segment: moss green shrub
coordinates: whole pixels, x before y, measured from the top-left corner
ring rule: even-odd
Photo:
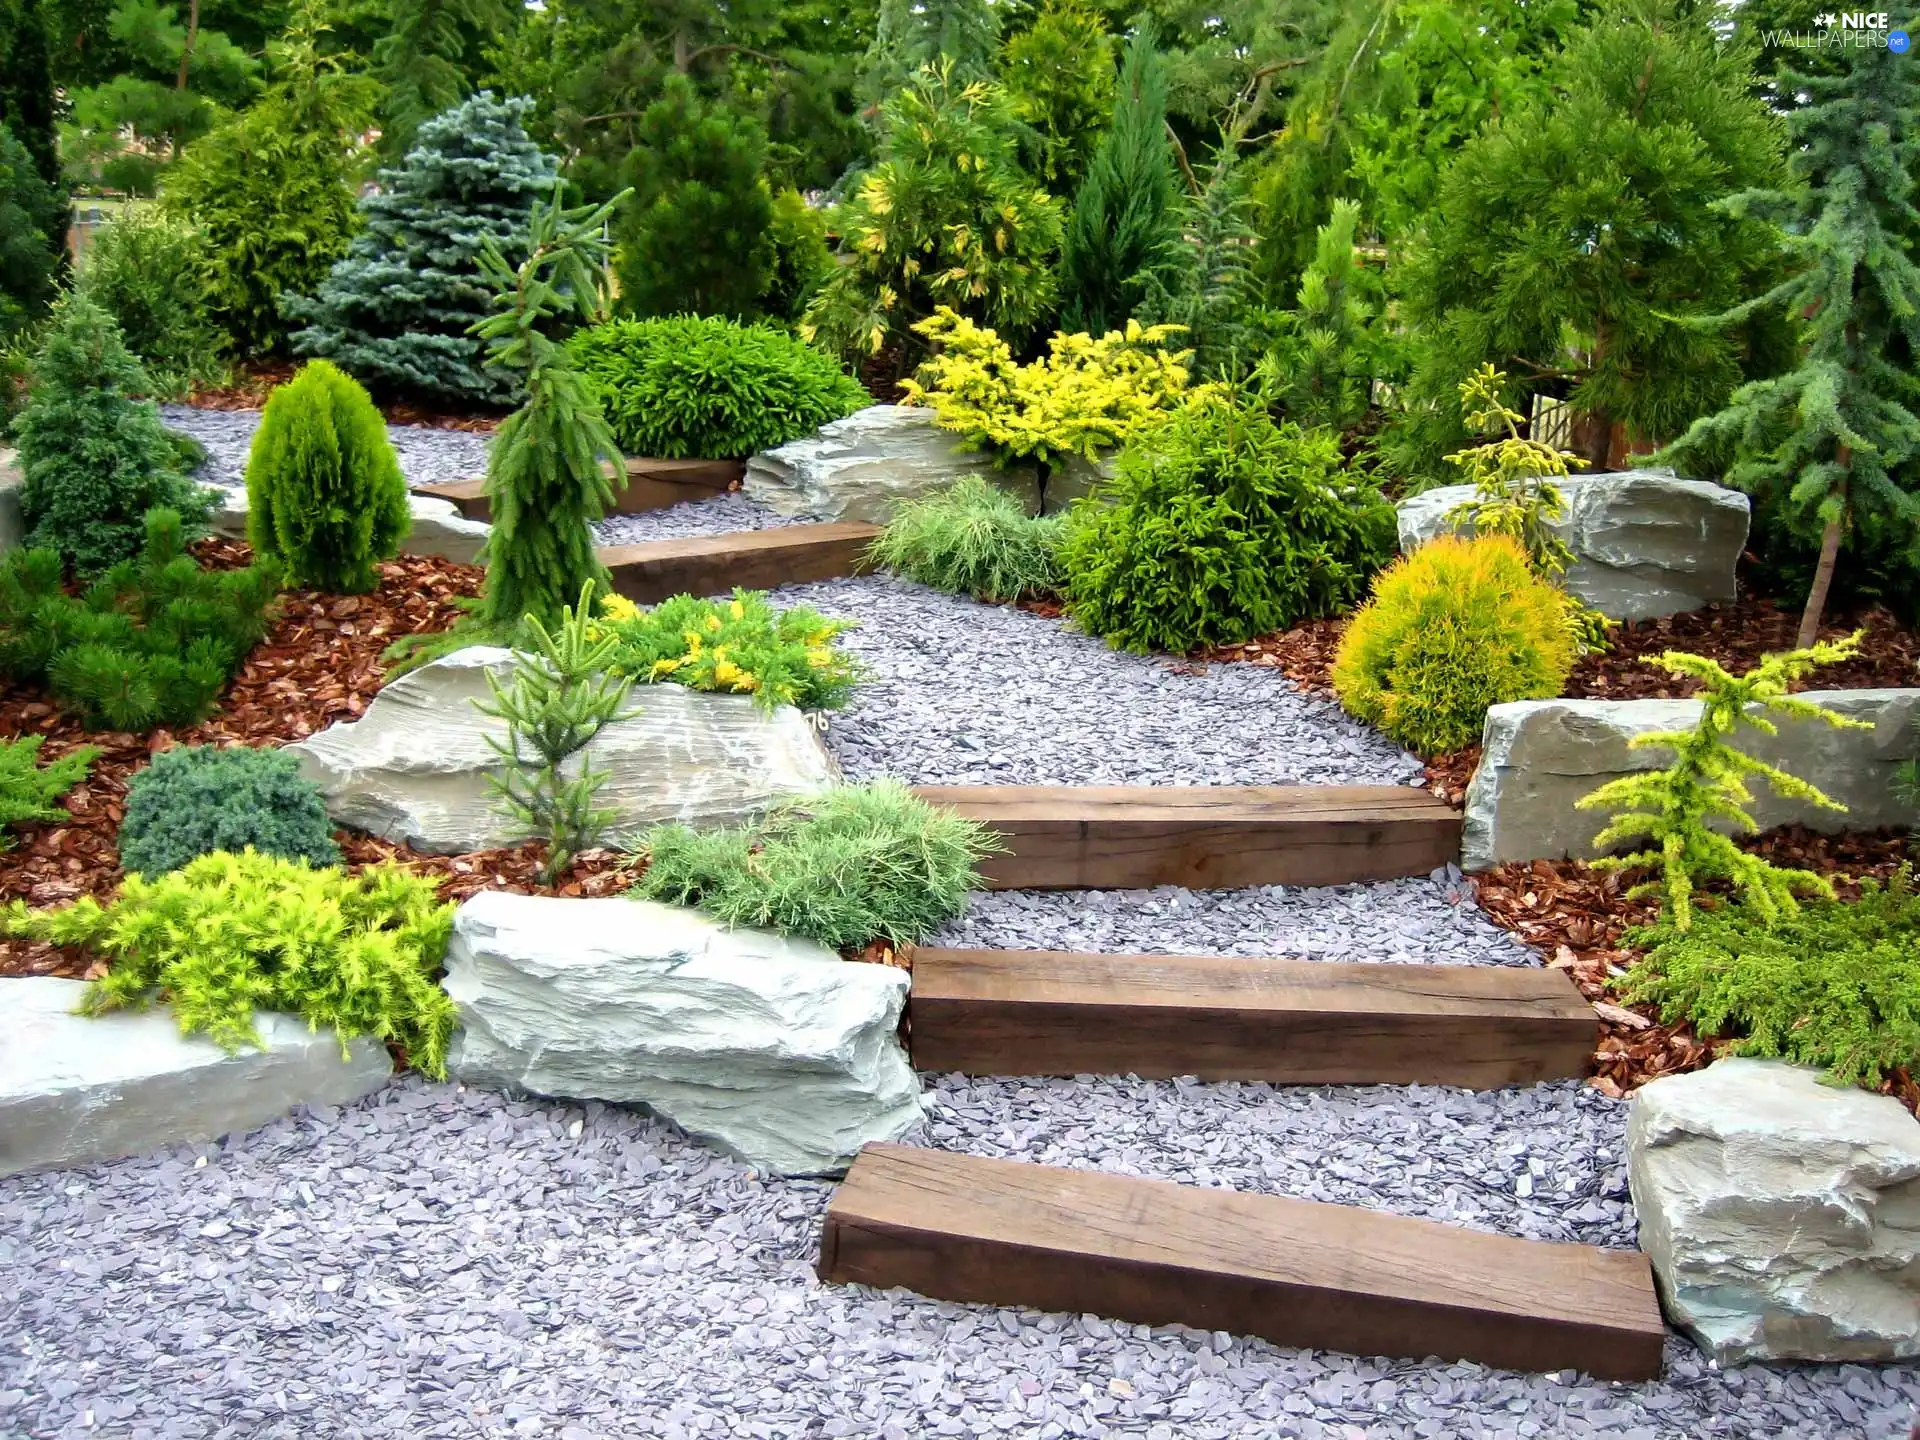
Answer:
[[[586,378],[625,453],[663,458],[741,458],[799,438],[872,402],[867,392],[827,355],[774,328],[715,317],[677,316],[613,321],[577,332],[568,345],[574,362]]]
[[[1078,626],[1128,650],[1184,652],[1203,646],[1236,643],[1301,621],[1339,614],[1359,599],[1369,577],[1390,555],[1395,539],[1395,514],[1376,489],[1345,472],[1335,436],[1275,422],[1259,407],[1241,407],[1223,394],[1198,395],[1162,424],[1137,434],[1120,456],[1114,479],[1103,495],[1078,502],[1069,514],[1061,549],[1068,609]]]
[[[982,477],[969,474],[947,490],[901,504],[871,549],[874,562],[935,589],[998,603],[1058,592],[1062,576],[1058,555],[1061,517],[1029,517],[1014,498]]]
[[[327,360],[313,360],[302,366],[291,382],[272,391],[250,448],[246,476],[249,501],[248,536],[257,553],[278,560],[295,586],[336,593],[364,593],[376,586],[375,562],[393,557],[411,524],[407,487],[381,415],[362,386]]]
[[[848,701],[859,674],[853,660],[832,643],[851,623],[829,619],[807,605],[776,611],[763,592],[736,590],[730,600],[675,596],[647,610],[611,594],[602,604],[599,630],[615,642],[607,665],[641,683],[675,683],[700,691],[751,695],[766,710],[784,702],[806,710],[837,709]]]
[[[203,1033],[229,1051],[262,1044],[251,1020],[254,1008],[284,1011],[337,1031],[344,1051],[354,1036],[369,1035],[404,1048],[413,1068],[440,1079],[454,1022],[454,1005],[435,980],[451,932],[454,906],[438,902],[435,882],[388,864],[353,875],[270,856],[218,852],[150,881],[130,875],[116,898],[105,904],[90,896],[58,909],[31,911],[17,899],[0,914],[0,933],[86,948],[110,965],[82,1000],[84,1012],[95,1015],[166,999],[184,1034]]]
[[[266,631],[269,605],[278,590],[278,569],[269,560],[241,570],[209,571],[183,551],[181,521],[175,512],[157,507],[146,517],[146,545],[141,557],[112,566],[78,597],[63,589],[61,555],[50,549],[17,549],[0,560],[0,675],[44,687],[93,726],[139,733],[157,724],[188,725],[204,717],[235,670]]]
[[[324,867],[341,863],[319,788],[300,775],[297,760],[286,751],[243,747],[181,746],[164,751],[130,779],[118,846],[123,870],[151,879],[216,851],[238,853],[251,848],[263,854]]]
[[[836,787],[808,800],[781,805],[758,823],[701,833],[674,824],[655,828],[644,842],[650,863],[634,893],[645,898],[698,906],[729,924],[770,928],[838,948],[858,947],[879,939],[902,944],[920,940],[963,911],[968,891],[978,886],[977,862],[1003,847],[977,823],[927,804],[896,780],[861,785]]]
[[[1559,696],[1571,669],[1575,649],[1562,594],[1532,571],[1523,547],[1506,535],[1464,539],[1443,535],[1385,569],[1376,579],[1372,598],[1353,618],[1343,635],[1332,671],[1333,690],[1348,711],[1421,755],[1455,752],[1480,738],[1487,710],[1494,704]]]
[[[179,472],[175,450],[152,402],[141,399],[152,388],[143,370],[127,349],[112,318],[83,293],[75,293],[58,305],[44,346],[34,363],[29,400],[15,424],[23,478],[19,494],[27,547],[51,549],[83,576],[96,574],[141,551],[146,511],[157,505],[173,509],[191,529],[203,525],[214,497]]]
[[[86,778],[92,763],[100,752],[97,746],[78,746],[43,766],[37,761],[45,736],[34,735],[0,740],[0,850],[12,849],[13,839],[4,829],[19,822],[33,820],[57,821],[69,818],[69,811],[53,803]]]
[[[1654,1004],[1668,1023],[1686,1020],[1703,1036],[1732,1039],[1732,1052],[1825,1067],[1832,1082],[1878,1085],[1893,1067],[1920,1068],[1920,904],[1910,867],[1903,867],[1885,887],[1866,880],[1858,901],[1815,900],[1769,923],[1744,904],[1695,909],[1690,926],[1682,929],[1671,916],[1626,938],[1647,952],[1618,984],[1626,999]]]
[[[225,335],[213,319],[201,234],[189,222],[153,207],[129,208],[99,232],[88,249],[79,276],[79,289],[115,319],[127,346],[143,365],[154,399],[177,398],[196,385],[217,385],[227,373]]]
[[[1770,923],[1797,909],[1796,891],[1833,899],[1831,882],[1810,871],[1777,867],[1762,857],[1745,852],[1709,824],[1716,821],[1752,833],[1758,826],[1745,807],[1753,800],[1747,781],[1759,777],[1780,795],[1833,811],[1846,809],[1811,784],[1735,749],[1727,738],[1745,725],[1770,736],[1778,732],[1766,712],[1815,721],[1839,728],[1874,728],[1787,693],[1791,684],[1816,666],[1848,658],[1856,652],[1863,633],[1766,658],[1737,678],[1711,659],[1676,651],[1665,652],[1655,661],[1672,674],[1701,680],[1701,718],[1691,730],[1651,732],[1633,737],[1632,748],[1671,748],[1674,762],[1663,770],[1620,775],[1577,801],[1578,807],[1613,811],[1613,819],[1593,840],[1602,852],[1637,841],[1640,849],[1594,861],[1600,869],[1658,868],[1661,879],[1635,887],[1629,895],[1662,894],[1668,921],[1680,932],[1690,928],[1695,881],[1711,877],[1730,879],[1761,922]]]

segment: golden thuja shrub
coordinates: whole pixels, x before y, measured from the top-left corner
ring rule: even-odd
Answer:
[[[1565,596],[1531,569],[1525,549],[1511,537],[1495,535],[1471,539],[1443,536],[1400,559],[1376,576],[1371,600],[1356,613],[1343,636],[1331,675],[1336,695],[1349,712],[1421,755],[1453,753],[1479,739],[1488,709],[1494,704],[1559,696],[1575,658],[1575,643],[1567,625]]]

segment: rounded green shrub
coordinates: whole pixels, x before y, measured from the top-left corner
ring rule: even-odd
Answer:
[[[870,552],[877,563],[910,579],[949,593],[969,595],[990,602],[1009,602],[1025,596],[1056,593],[1061,582],[1058,552],[1061,525],[1059,517],[1029,517],[1015,498],[978,475],[968,475],[947,490],[899,505]]]
[[[578,332],[569,343],[573,359],[587,379],[625,453],[663,458],[740,458],[799,438],[870,403],[868,393],[830,358],[777,329],[710,317],[677,316],[653,319],[613,321]]]
[[[216,385],[226,372],[226,336],[213,319],[201,235],[191,223],[153,207],[130,209],[101,229],[88,250],[78,280],[80,290],[115,318],[129,349],[140,359],[157,399],[183,395],[195,385]]]
[[[1494,535],[1469,540],[1445,535],[1404,557],[1377,576],[1372,600],[1356,614],[1343,635],[1332,671],[1333,690],[1348,711],[1417,753],[1430,756],[1455,752],[1480,739],[1488,709],[1495,704],[1559,696],[1577,652],[1564,593],[1532,572],[1525,550],[1510,537]]]
[[[1162,423],[1135,434],[1123,450],[1112,483],[1070,511],[1061,550],[1068,610],[1080,627],[1128,650],[1182,653],[1205,646],[1238,643],[1306,619],[1336,616],[1359,600],[1369,576],[1390,556],[1395,540],[1394,512],[1375,488],[1345,473],[1337,440],[1330,432],[1277,423],[1261,408],[1242,408],[1223,395],[1197,394]]]
[[[246,474],[249,538],[258,554],[279,559],[295,586],[337,593],[361,593],[375,587],[375,563],[394,555],[411,522],[406,485],[382,418],[364,388],[330,362],[317,359],[303,366],[292,381],[272,392],[252,443]]]
[[[341,859],[318,788],[299,774],[297,760],[284,750],[183,745],[163,752],[129,781],[125,814],[118,839],[122,868],[149,879],[181,867],[197,857],[219,851],[239,853],[250,847],[262,854],[324,866],[339,864]]]

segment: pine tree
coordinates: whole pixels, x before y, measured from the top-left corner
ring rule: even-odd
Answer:
[[[766,158],[766,135],[751,117],[702,101],[686,75],[669,74],[659,99],[647,108],[625,173],[635,195],[621,227],[617,264],[622,308],[642,317],[686,313],[747,318],[770,281],[772,200],[762,176]]]
[[[27,150],[42,181],[50,187],[59,187],[60,169],[55,130],[56,107],[46,0],[0,0],[0,54],[8,57],[4,73],[0,73],[0,121]]]
[[[381,112],[381,148],[384,155],[397,159],[409,155],[416,142],[416,132],[429,120],[455,107],[472,90],[472,78],[480,67],[482,44],[507,27],[513,11],[504,0],[388,0],[389,31],[373,47],[374,68],[386,96]]]
[[[609,469],[622,463],[617,441],[581,376],[572,368],[566,348],[547,333],[559,321],[601,319],[606,307],[604,226],[627,192],[597,207],[562,208],[558,185],[551,200],[534,203],[525,258],[515,268],[490,240],[482,248],[482,267],[498,291],[498,309],[475,330],[489,344],[492,362],[522,377],[523,405],[502,424],[491,445],[486,484],[493,527],[485,548],[486,581],[477,616],[482,626],[496,634],[513,634],[529,614],[551,629],[563,623],[565,608],[591,583],[602,594],[611,593],[609,575],[597,556],[592,528],[614,501]]]
[[[505,404],[513,399],[515,377],[487,365],[472,326],[492,312],[492,295],[477,258],[490,238],[510,265],[523,259],[527,220],[535,199],[551,190],[558,164],[531,141],[523,125],[535,102],[521,97],[500,102],[484,91],[422,125],[402,165],[381,171],[378,187],[359,202],[364,228],[312,298],[288,297],[282,310],[307,324],[290,338],[295,353],[327,358],[373,388],[462,403]]]
[[[1818,538],[1819,554],[1796,644],[1813,645],[1843,546],[1853,541],[1898,552],[1908,567],[1920,565],[1920,383],[1920,271],[1911,252],[1920,232],[1920,212],[1913,203],[1915,167],[1920,167],[1920,94],[1912,59],[1883,46],[1848,47],[1840,73],[1792,75],[1789,85],[1807,101],[1789,115],[1793,190],[1757,191],[1739,198],[1744,210],[1780,219],[1795,272],[1764,293],[1705,322],[1716,329],[1774,309],[1805,320],[1800,362],[1787,374],[1746,385],[1719,412],[1697,421],[1665,455],[1683,465],[1719,443],[1735,446],[1728,481],[1778,504],[1800,539]]]
[[[1151,275],[1174,263],[1173,251],[1179,240],[1179,181],[1167,126],[1167,72],[1149,29],[1143,26],[1128,41],[1112,123],[1089,167],[1066,227],[1060,271],[1060,297],[1063,328],[1098,335],[1124,324],[1148,294]]]
[[[1304,426],[1325,425],[1342,430],[1357,424],[1370,407],[1376,348],[1372,328],[1376,307],[1369,301],[1373,287],[1360,262],[1355,242],[1361,207],[1355,200],[1336,200],[1330,218],[1318,233],[1314,258],[1302,276],[1295,309],[1279,317],[1282,339],[1263,364],[1280,388],[1289,417]]]
[[[1402,317],[1417,346],[1407,422],[1392,450],[1398,467],[1416,476],[1444,474],[1443,456],[1466,440],[1457,405],[1458,385],[1485,362],[1516,376],[1512,407],[1525,413],[1530,388],[1563,395],[1576,415],[1585,456],[1604,469],[1616,423],[1632,436],[1661,440],[1722,401],[1741,379],[1741,354],[1730,338],[1683,325],[1675,313],[1731,304],[1777,254],[1773,227],[1726,212],[1718,202],[1741,190],[1777,180],[1782,168],[1781,124],[1752,93],[1751,50],[1723,44],[1702,14],[1677,15],[1683,0],[1616,0],[1571,42],[1558,73],[1556,97],[1505,114],[1466,145],[1447,171],[1420,247],[1402,272]]]
[[[19,494],[27,546],[55,550],[81,574],[92,575],[143,551],[148,509],[167,506],[191,526],[204,522],[212,498],[176,470],[176,452],[152,402],[134,398],[149,390],[143,370],[126,348],[112,319],[84,294],[68,295],[56,309],[49,338],[34,365],[32,395],[16,426],[23,479]]]
[[[874,39],[865,58],[861,89],[870,108],[878,110],[924,67],[945,65],[961,85],[992,78],[998,46],[1000,17],[991,0],[881,0]]]

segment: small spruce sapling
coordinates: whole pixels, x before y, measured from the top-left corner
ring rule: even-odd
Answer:
[[[0,741],[0,850],[11,849],[13,841],[3,828],[27,820],[57,821],[69,818],[69,811],[52,803],[85,779],[93,761],[101,752],[97,746],[81,745],[43,766],[37,761],[45,736],[35,735]]]
[[[583,584],[577,606],[563,608],[560,623],[550,631],[537,615],[528,614],[525,627],[532,647],[514,649],[515,672],[510,686],[488,671],[492,702],[474,701],[480,713],[506,721],[506,738],[488,736],[488,743],[502,762],[501,772],[489,779],[503,811],[548,844],[542,883],[553,883],[578,853],[599,843],[616,813],[596,805],[597,794],[611,772],[593,769],[586,748],[602,728],[640,713],[623,708],[630,682],[608,668],[620,644],[614,636],[597,632],[592,620],[593,582]],[[574,755],[581,755],[578,770],[569,780],[562,769]]]
[[[1640,842],[1640,849],[1595,860],[1594,867],[1610,871],[1657,866],[1662,878],[1634,887],[1631,897],[1663,892],[1669,919],[1677,931],[1691,928],[1691,896],[1699,879],[1715,877],[1731,880],[1762,925],[1799,910],[1796,892],[1833,900],[1831,881],[1811,871],[1780,867],[1740,849],[1729,836],[1708,827],[1717,818],[1751,834],[1759,827],[1746,808],[1753,800],[1747,777],[1763,778],[1778,795],[1837,812],[1846,808],[1810,783],[1736,749],[1727,738],[1744,723],[1770,736],[1778,733],[1766,712],[1848,728],[1872,728],[1786,692],[1789,685],[1814,667],[1846,659],[1856,653],[1863,631],[1849,637],[1767,657],[1742,676],[1734,676],[1712,659],[1676,651],[1664,652],[1656,661],[1671,673],[1701,680],[1701,717],[1693,729],[1652,732],[1633,737],[1632,748],[1667,747],[1674,752],[1674,762],[1665,769],[1615,777],[1576,802],[1579,808],[1611,810],[1613,818],[1594,838],[1594,847],[1604,852],[1629,842]]]

